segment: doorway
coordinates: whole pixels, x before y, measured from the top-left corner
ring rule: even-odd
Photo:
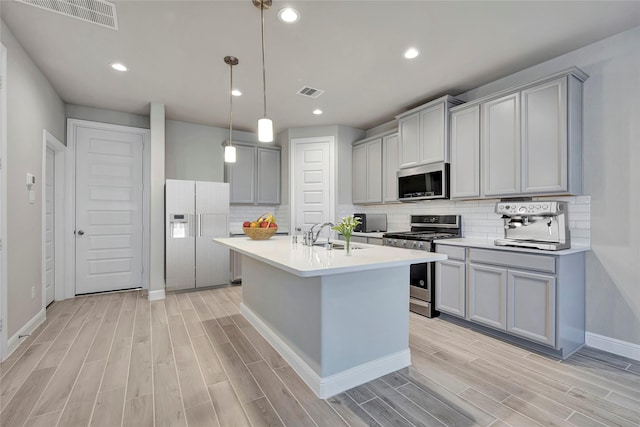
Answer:
[[[293,231],[299,227],[306,231],[314,224],[332,221],[335,217],[335,138],[331,137],[324,137],[291,139],[290,169],[291,173],[291,226]]]
[[[7,51],[4,45],[0,44],[0,360],[5,359],[8,346],[8,339],[6,330],[7,318],[7,276],[6,272],[7,260],[7,255],[4,249],[7,232],[6,219],[6,212],[7,176],[5,167],[7,155],[7,106],[6,91]]]
[[[43,262],[42,267],[43,293],[43,307],[47,306],[56,299],[63,299],[64,261],[64,228],[65,160],[66,146],[45,129],[43,133],[43,168],[42,175],[43,179],[42,192],[42,236],[43,240],[42,247]]]
[[[149,152],[149,130],[138,128],[72,119],[68,119],[68,151],[75,167],[66,169],[72,183],[66,210],[69,217],[66,226],[69,231],[64,245],[71,254],[66,261],[66,286],[65,293],[75,295],[136,288],[148,288],[149,254]]]

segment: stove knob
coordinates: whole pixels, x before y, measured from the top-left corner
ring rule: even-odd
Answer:
[[[402,246],[406,246],[406,244],[407,242],[403,240],[403,241],[400,242],[401,247]]]
[[[421,250],[424,249],[424,244],[423,242],[419,242],[417,246],[419,250],[420,248]]]
[[[417,248],[418,247],[418,243],[417,242],[413,242],[412,244],[413,248]]]

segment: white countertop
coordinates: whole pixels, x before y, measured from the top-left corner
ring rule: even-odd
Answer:
[[[447,255],[430,252],[356,243],[352,243],[351,255],[346,255],[344,250],[327,250],[321,246],[308,247],[300,243],[293,244],[291,237],[284,237],[276,236],[266,240],[253,240],[247,237],[225,238],[214,238],[213,241],[224,245],[236,251],[298,276],[303,277],[309,277],[345,273],[407,265],[418,263],[438,261],[447,259]]]
[[[530,248],[526,248],[506,246],[498,246],[494,244],[494,239],[468,238],[458,238],[454,239],[446,239],[438,240],[434,243],[439,244],[453,246],[474,247],[478,248],[517,252],[523,252],[536,254],[553,255],[565,255],[589,251],[590,247],[589,246],[575,245],[568,249],[560,250],[556,251],[542,250]]]

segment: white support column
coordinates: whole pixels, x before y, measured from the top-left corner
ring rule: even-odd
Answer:
[[[151,102],[150,107],[151,160],[150,169],[151,182],[150,197],[150,226],[149,295],[149,300],[163,299],[165,291],[164,270],[164,195],[165,173],[165,105]]]

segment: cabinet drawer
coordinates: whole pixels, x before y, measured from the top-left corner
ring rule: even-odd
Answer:
[[[455,259],[464,261],[466,258],[465,247],[451,246],[446,245],[436,244],[436,252],[439,253],[446,254],[449,259]]]
[[[469,258],[471,262],[486,263],[530,270],[537,270],[552,273],[556,273],[556,257],[552,256],[541,255],[520,253],[505,251],[488,250],[471,248],[469,251]]]

